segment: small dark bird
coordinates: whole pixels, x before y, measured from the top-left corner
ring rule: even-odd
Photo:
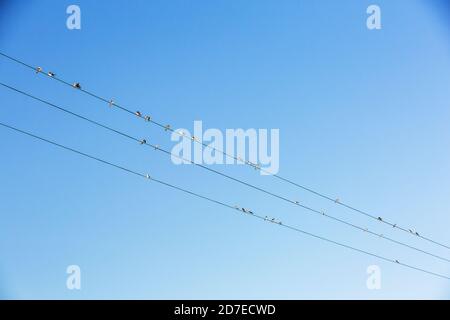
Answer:
[[[135,114],[136,116],[141,117],[142,117],[142,115],[140,111],[136,111]]]
[[[80,83],[77,82],[72,85],[72,86],[77,89],[81,89],[81,87]]]
[[[112,98],[109,102],[109,107],[112,107],[114,105],[114,101]]]
[[[55,75],[56,74],[50,71],[46,74],[50,77],[54,77]]]
[[[41,71],[42,73],[42,68],[41,67],[37,67],[36,70],[36,74],[40,73]]]
[[[166,131],[170,130],[171,126],[170,125],[166,125],[165,127],[165,131]]]
[[[414,233],[418,236],[420,236],[418,232],[416,232]]]
[[[147,143],[146,139],[142,139],[140,142],[141,145],[147,144]]]
[[[380,217],[376,218],[380,221],[382,221],[384,220]]]
[[[148,174],[146,174],[146,178],[149,179],[150,179],[150,175]]]
[[[145,116],[145,118],[144,119],[149,122],[151,119],[151,117],[149,116]]]
[[[401,263],[397,260],[395,260],[396,263]]]

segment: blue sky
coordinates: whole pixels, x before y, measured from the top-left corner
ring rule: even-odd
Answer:
[[[370,31],[366,28],[366,9],[373,1],[115,1],[43,1],[3,2],[0,6],[0,51],[53,71],[66,80],[78,81],[86,88],[152,115],[156,120],[192,130],[193,120],[202,120],[205,128],[280,128],[280,174],[399,223],[416,227],[421,233],[450,244],[449,224],[450,160],[449,144],[450,59],[448,7],[443,1],[377,1],[382,13],[382,30]],[[0,296],[6,298],[151,298],[237,298],[334,299],[449,298],[450,283],[240,216],[227,210],[134,177],[1,129],[0,240]],[[1,88],[0,120],[30,131],[212,197],[281,218],[285,222],[370,251],[449,275],[450,265],[318,217],[191,166],[175,166],[165,157]],[[1,81],[168,148],[173,146],[166,133],[56,83],[0,58]],[[239,166],[216,166],[215,168],[375,230],[450,258],[449,251],[424,243],[339,208],[302,191]],[[73,291],[66,289],[66,266],[74,264],[81,266],[82,290]],[[66,7],[72,3],[81,6],[82,30],[66,29]],[[376,264],[382,271],[382,290],[366,289],[367,266]]]

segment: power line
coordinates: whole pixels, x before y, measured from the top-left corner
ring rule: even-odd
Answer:
[[[213,173],[231,180],[271,196],[295,205],[315,214],[319,215],[371,235],[377,237],[422,253],[450,263],[450,259],[437,255],[427,251],[372,231],[367,228],[356,225],[347,221],[328,214],[323,211],[318,210],[302,204],[300,202],[291,200],[283,196],[276,194],[244,181],[190,160],[184,157],[173,154],[169,151],[157,145],[150,143],[145,139],[140,139],[101,123],[90,119],[60,106],[13,87],[0,82],[0,85],[8,89],[25,96],[40,102],[50,107],[58,110],[102,128],[146,146],[150,147],[167,155],[172,156],[184,161],[187,161],[194,165]]]
[[[63,145],[31,133],[17,128],[4,123],[0,122],[0,126],[33,138],[42,141],[87,158],[123,171],[132,175],[146,179],[182,192],[218,205],[234,210],[245,213],[245,215],[256,218],[265,222],[268,222],[281,227],[286,228],[291,230],[342,247],[395,264],[424,273],[448,280],[450,280],[450,277],[421,268],[401,262],[398,260],[389,258],[339,242],[332,240],[328,238],[311,233],[290,225],[282,223],[282,222],[269,217],[260,215],[254,212],[244,211],[238,207],[229,204],[200,194],[153,177],[148,174],[144,174],[100,158]]]
[[[10,60],[35,71],[38,74],[43,74],[61,83],[74,88],[96,99],[106,103],[111,107],[115,107],[129,114],[134,115],[144,120],[169,132],[174,133],[180,136],[184,139],[189,139],[195,143],[200,144],[204,147],[218,152],[231,159],[244,164],[262,172],[264,172],[280,180],[317,196],[341,206],[354,212],[382,223],[434,244],[450,250],[450,246],[437,241],[418,233],[414,228],[410,228],[404,227],[378,216],[374,215],[350,205],[338,199],[329,196],[323,193],[289,179],[283,177],[277,174],[273,174],[269,171],[256,164],[249,161],[246,161],[217,148],[198,140],[193,136],[188,136],[173,129],[168,125],[164,125],[159,122],[154,120],[149,116],[144,116],[138,111],[133,111],[130,109],[117,103],[112,99],[107,99],[85,89],[78,83],[74,83],[72,84],[58,77],[52,72],[46,72],[40,67],[34,67],[18,59],[0,52],[0,55]]]

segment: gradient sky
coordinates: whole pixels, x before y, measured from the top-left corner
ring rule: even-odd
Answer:
[[[280,128],[280,174],[400,224],[417,228],[423,234],[449,245],[450,141],[450,77],[449,8],[445,1],[289,1],[53,1],[2,1],[0,5],[0,51],[51,70],[68,81],[79,81],[85,88],[152,115],[157,121],[192,130],[194,120],[202,120],[205,128]],[[0,220],[0,297],[17,299],[144,298],[158,299],[233,298],[337,299],[428,298],[447,299],[450,295],[450,282],[394,265],[238,215],[234,212],[109,168],[0,128]],[[0,87],[0,122],[5,122],[212,197],[244,206],[309,231],[398,260],[449,275],[449,264],[363,234],[221,178],[193,166],[174,166],[166,156],[156,153]],[[158,144],[172,146],[167,134],[153,127],[1,58],[1,81]],[[269,177],[263,177],[241,166],[214,166],[223,171],[410,244],[450,258],[450,252],[373,222]],[[382,9],[382,31],[369,31],[366,27],[366,8],[376,2]],[[81,266],[83,290],[73,291],[66,289],[66,266],[74,264]],[[82,30],[66,29],[66,7],[78,3],[82,12]],[[379,264],[382,274],[382,290],[366,289],[366,267]]]

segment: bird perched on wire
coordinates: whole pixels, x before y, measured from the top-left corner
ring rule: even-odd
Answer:
[[[149,179],[151,178],[149,174],[146,174],[146,178]]]
[[[80,83],[77,82],[72,85],[75,89],[81,89],[81,87]]]
[[[147,115],[148,116],[145,116],[144,120],[145,118],[145,121],[149,122],[151,119],[151,117]]]
[[[37,67],[36,70],[36,74],[40,73],[41,71],[42,73],[42,68],[41,67]]]
[[[50,77],[55,77],[55,73],[54,73],[50,71],[46,74]]]
[[[113,99],[109,100],[108,104],[109,102],[109,107],[112,107],[114,104],[114,100]]]
[[[380,217],[378,217],[377,220],[382,221],[384,220]]]
[[[146,139],[142,139],[141,141],[140,139],[140,144],[142,145],[147,144],[147,143]]]
[[[141,117],[142,117],[142,115],[140,111],[136,111],[135,114],[136,116]]]
[[[171,129],[171,127],[169,124],[164,127],[165,129],[165,131],[167,131]]]

